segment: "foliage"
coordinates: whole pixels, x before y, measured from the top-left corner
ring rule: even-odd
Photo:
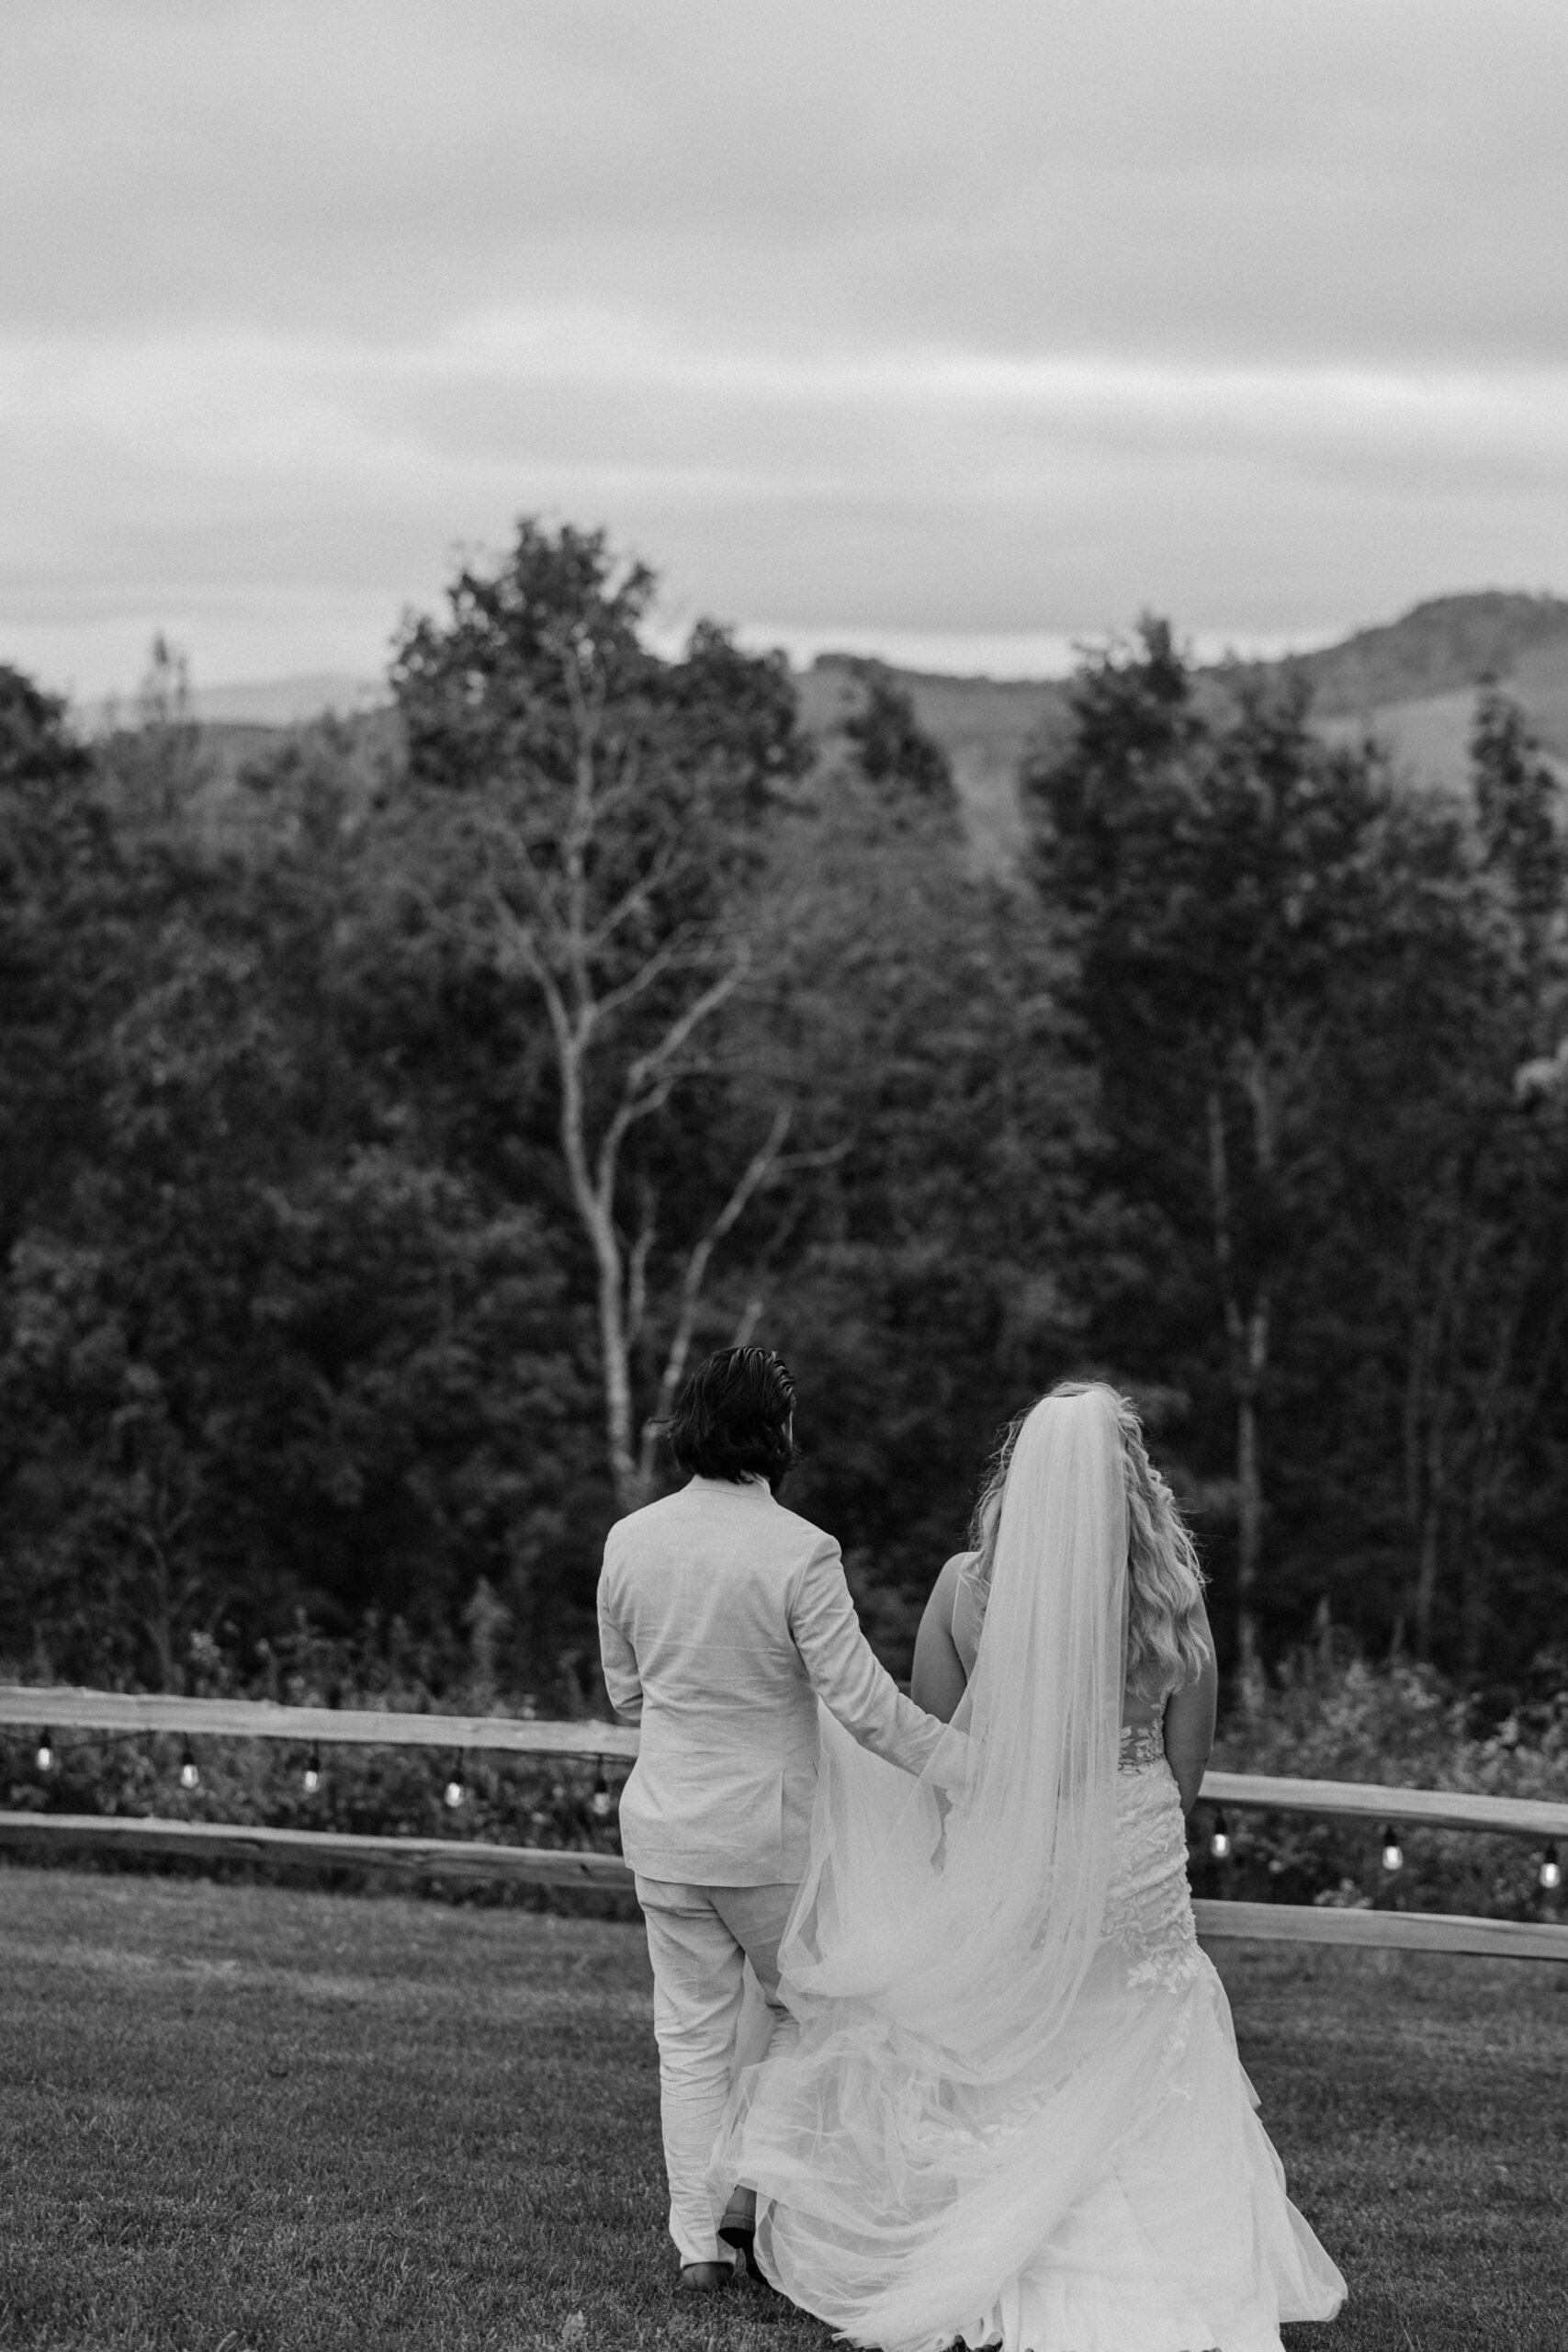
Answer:
[[[1260,1428],[1272,1374],[1282,1297],[1303,1212],[1303,1187],[1322,1142],[1324,1083],[1376,935],[1375,837],[1387,796],[1371,758],[1325,749],[1308,730],[1303,684],[1239,678],[1226,707],[1204,711],[1168,627],[1149,619],[1135,648],[1089,663],[1073,688],[1075,735],[1028,776],[1042,894],[1066,915],[1076,955],[1069,989],[1099,1078],[1109,1180],[1160,1204],[1165,1239],[1194,1316],[1184,1333],[1168,1325],[1160,1340],[1208,1355],[1235,1419],[1235,1623],[1237,1667],[1249,1686],[1259,1667],[1258,1590],[1267,1503]]]
[[[192,1792],[179,1781],[185,1742],[172,1735],[67,1733],[53,1733],[50,1768],[38,1768],[38,1733],[0,1732],[0,1810],[131,1816],[618,1852],[619,1839],[615,1806],[626,1768],[615,1759],[546,1758],[328,1742],[314,1752],[304,1743],[202,1737],[192,1744],[200,1781]],[[181,1660],[181,1680],[195,1697],[261,1697],[293,1705],[429,1714],[535,1713],[534,1694],[498,1686],[495,1668],[509,1645],[510,1611],[482,1578],[466,1610],[465,1639],[418,1638],[404,1621],[368,1619],[353,1637],[330,1639],[305,1623],[257,1645],[257,1672],[240,1687],[230,1659],[209,1634],[194,1634]],[[545,1695],[550,1713],[581,1713],[583,1694],[570,1684]],[[446,1796],[456,1769],[464,1794],[456,1807]],[[314,1763],[318,1785],[307,1791],[304,1770]]]
[[[344,1682],[373,1683],[368,1650],[413,1644],[433,1697],[472,1671],[467,1615],[491,1595],[495,1686],[547,1707],[596,1702],[592,1587],[606,1523],[665,1477],[656,1427],[687,1362],[745,1333],[781,1346],[798,1374],[805,1461],[785,1498],[840,1536],[868,1625],[899,1670],[930,1580],[957,1544],[995,1429],[1057,1376],[1093,1372],[1134,1394],[1206,1551],[1224,1659],[1254,1705],[1325,1602],[1368,1658],[1413,1652],[1469,1689],[1514,1689],[1561,1624],[1568,1474],[1568,1169],[1563,837],[1558,783],[1501,689],[1479,706],[1470,809],[1408,793],[1368,749],[1320,743],[1299,677],[1196,675],[1166,623],[1082,667],[1028,765],[1025,867],[982,875],[957,820],[950,768],[899,682],[873,663],[839,667],[813,741],[788,667],[702,622],[675,659],[649,645],[653,576],[595,533],[525,523],[496,562],[460,569],[442,613],[407,620],[394,660],[395,714],[283,733],[237,777],[190,720],[178,653],[160,649],[136,727],[84,748],[58,706],[14,671],[0,679],[0,1653],[30,1676],[182,1688],[213,1643],[238,1688],[262,1687],[299,1619],[355,1653]]]
[[[523,526],[510,560],[492,574],[461,573],[445,628],[426,618],[407,627],[392,674],[409,746],[412,855],[392,876],[391,888],[449,941],[461,967],[484,973],[505,999],[522,993],[519,1028],[543,1009],[548,1053],[523,1050],[527,1079],[547,1078],[556,1134],[554,1184],[579,1226],[593,1268],[607,1451],[618,1503],[630,1510],[650,1494],[655,1423],[671,1409],[692,1347],[711,1259],[777,1169],[793,1109],[784,1073],[764,1131],[718,1172],[671,1164],[666,1131],[715,1070],[712,1041],[719,1014],[755,973],[746,904],[773,797],[804,764],[788,678],[777,659],[745,656],[714,624],[699,624],[681,662],[658,660],[638,634],[655,583],[643,565],[618,566],[602,536]],[[647,1356],[663,1360],[651,1383],[643,1371]]]
[[[940,814],[955,822],[959,808],[951,763],[944,750],[919,727],[911,695],[880,664],[869,662],[857,666],[864,686],[864,702],[843,721],[841,731],[861,777],[884,801],[897,821],[909,817]]]
[[[1317,1644],[1284,1662],[1260,1712],[1232,1720],[1213,1758],[1215,1769],[1291,1778],[1349,1781],[1568,1803],[1568,1653],[1543,1656],[1503,1719],[1488,1723],[1476,1702],[1458,1694],[1427,1667],[1400,1662],[1377,1669],[1345,1653],[1327,1629]],[[1200,1891],[1241,1899],[1323,1902],[1513,1918],[1562,1917],[1561,1901],[1537,1883],[1542,1849],[1523,1836],[1416,1828],[1399,1821],[1395,1800],[1389,1825],[1398,1832],[1404,1867],[1392,1875],[1382,1868],[1380,1826],[1245,1813],[1228,1820],[1233,1857],[1221,1868],[1207,1856],[1208,1808],[1194,1815],[1195,1877]]]
[[[130,1815],[618,1852],[615,1805],[626,1769],[615,1759],[519,1758],[326,1743],[318,1753],[319,1786],[306,1792],[307,1747],[265,1740],[198,1739],[199,1788],[179,1786],[183,1742],[173,1735],[55,1734],[51,1769],[38,1770],[36,1733],[0,1733],[0,1808],[43,1813]],[[1259,1712],[1234,1715],[1213,1758],[1216,1770],[1568,1802],[1568,1660],[1547,1653],[1500,1721],[1417,1664],[1371,1668],[1333,1632],[1282,1663]],[[1561,1917],[1561,1902],[1538,1887],[1541,1849],[1520,1835],[1428,1830],[1399,1823],[1405,1867],[1394,1877],[1382,1871],[1380,1826],[1247,1812],[1228,1818],[1233,1855],[1221,1866],[1208,1853],[1212,1809],[1201,1805],[1191,1820],[1194,1889],[1235,1899],[1337,1903],[1515,1918]],[[494,1661],[506,1645],[508,1611],[483,1583],[469,1609],[467,1641],[418,1641],[405,1623],[368,1622],[353,1640],[328,1640],[304,1624],[260,1646],[259,1671],[242,1690],[218,1645],[199,1634],[189,1643],[182,1677],[194,1695],[269,1697],[286,1703],[423,1713],[536,1713],[539,1700],[494,1679]],[[856,1577],[866,1617],[892,1644],[912,1639],[897,1586]],[[584,1690],[569,1679],[543,1703],[552,1714],[581,1713]],[[456,1763],[465,1793],[457,1808],[445,1796]]]
[[[171,1736],[114,1740],[56,1736],[57,1763],[45,1781],[34,1764],[35,1741],[0,1735],[0,1799],[10,1810],[167,1820],[607,1852],[619,1851],[615,1815],[601,1816],[592,1804],[598,1770],[593,1760],[559,1759],[547,1764],[487,1755],[462,1758],[462,1801],[456,1808],[446,1800],[457,1752],[333,1744],[321,1750],[319,1785],[307,1794],[302,1779],[311,1750],[269,1742],[197,1740],[198,1787],[189,1792],[178,1783],[183,1743]],[[606,1778],[617,1792],[624,1766]]]
[[[69,732],[63,706],[10,666],[0,665],[0,1250],[9,1250],[23,1227],[30,1197],[92,1146],[96,1083],[95,1031],[117,974],[113,837],[94,790],[90,758]]]
[[[1136,646],[1089,662],[1073,688],[1075,725],[1027,774],[1042,906],[1065,916],[1070,956],[1066,989],[1097,1084],[1100,1182],[1128,1205],[1136,1235],[1090,1325],[1115,1367],[1186,1400],[1177,1437],[1216,1575],[1224,1649],[1256,1703],[1258,1658],[1288,1648],[1323,1599],[1368,1642],[1415,1644],[1472,1672],[1547,1636],[1562,1546],[1528,1528],[1531,1449],[1561,1442],[1543,1400],[1561,1357],[1568,1165],[1560,1114],[1530,1119],[1517,1102],[1513,1073],[1562,1012],[1562,891],[1555,805],[1540,764],[1495,775],[1495,712],[1478,740],[1480,824],[1394,792],[1373,750],[1326,749],[1311,733],[1300,679],[1223,681],[1201,695],[1166,625],[1150,621]]]

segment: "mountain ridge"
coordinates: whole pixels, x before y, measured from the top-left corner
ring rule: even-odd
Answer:
[[[1422,601],[1393,622],[1363,628],[1337,643],[1292,658],[1314,683],[1315,709],[1320,717],[1339,717],[1471,688],[1489,676],[1506,677],[1544,648],[1560,648],[1568,662],[1568,601],[1551,594],[1493,590],[1455,594]]]
[[[1334,644],[1270,662],[1202,664],[1200,678],[1217,683],[1236,668],[1263,675],[1294,666],[1314,688],[1313,723],[1329,741],[1355,741],[1371,733],[1386,747],[1397,774],[1412,787],[1458,793],[1466,788],[1475,689],[1487,678],[1498,678],[1516,695],[1545,753],[1568,771],[1568,601],[1549,593],[1483,589],[1422,600],[1393,622],[1359,628]],[[979,861],[995,866],[1007,865],[1021,842],[1023,828],[1017,790],[1018,766],[1027,748],[1069,722],[1069,681],[957,678],[882,666],[909,694],[919,723],[947,749]],[[828,652],[800,680],[807,724],[827,726],[852,701],[863,662]]]
[[[1276,661],[1238,665],[1255,673],[1277,672],[1289,663],[1306,675],[1314,687],[1314,722],[1328,741],[1351,741],[1371,732],[1387,746],[1397,771],[1413,786],[1447,791],[1464,788],[1475,687],[1496,676],[1516,695],[1546,754],[1568,769],[1568,600],[1549,592],[1489,589],[1425,598],[1392,622],[1369,625],[1329,645]],[[803,722],[818,735],[830,732],[856,707],[865,669],[874,665],[909,693],[919,722],[949,754],[978,862],[994,866],[1009,863],[1023,835],[1016,777],[1025,749],[1068,720],[1069,681],[923,672],[826,651],[796,676]],[[328,673],[193,690],[188,707],[221,752],[258,749],[257,736],[310,721],[331,710],[362,719],[388,707],[384,683]],[[108,699],[82,712],[101,731],[133,716],[136,704]],[[1217,682],[1237,664],[1204,664],[1200,675]]]

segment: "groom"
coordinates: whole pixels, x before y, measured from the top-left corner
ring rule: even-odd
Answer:
[[[619,1716],[641,1724],[639,1757],[620,1800],[622,1839],[646,1922],[652,1968],[671,2232],[680,2254],[682,2288],[722,2288],[732,2275],[705,2178],[729,2089],[745,1962],[749,1959],[779,2029],[788,2016],[779,1996],[778,1946],[807,1862],[817,1764],[818,1698],[855,1738],[897,1766],[919,1771],[944,1728],[901,1695],[862,1634],[834,1540],[777,1503],[775,1492],[793,1461],[794,1384],[773,1352],[749,1346],[712,1354],[685,1383],[668,1430],[686,1486],[615,1524],[607,1541],[597,1598],[605,1688]]]

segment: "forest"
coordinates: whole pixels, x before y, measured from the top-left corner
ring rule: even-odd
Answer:
[[[1502,677],[1477,691],[1465,794],[1413,787],[1373,740],[1324,740],[1292,665],[1198,671],[1166,619],[1082,660],[1058,724],[1024,753],[1021,853],[1002,870],[972,856],[947,757],[893,675],[865,662],[840,718],[809,731],[790,668],[704,621],[676,659],[649,649],[655,576],[598,533],[524,521],[506,553],[457,571],[441,611],[406,618],[389,668],[389,709],[285,730],[227,763],[187,714],[177,658],[162,649],[134,723],[85,741],[62,705],[14,668],[0,673],[0,1662],[9,1675],[152,1689],[263,1687],[307,1638],[417,1665],[434,1690],[473,1667],[548,1712],[600,1705],[591,1603],[606,1526],[673,1480],[658,1433],[683,1374],[710,1348],[757,1336],[795,1370],[802,1459],[784,1499],[838,1535],[868,1632],[900,1673],[930,1580],[956,1548],[1000,1425],[1061,1375],[1102,1375],[1133,1396],[1197,1531],[1231,1691],[1261,1690],[1309,1644],[1427,1667],[1493,1715],[1567,1679],[1568,853],[1558,779]]]

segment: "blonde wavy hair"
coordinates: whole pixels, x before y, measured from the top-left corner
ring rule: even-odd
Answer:
[[[1149,1458],[1139,1416],[1130,1400],[1104,1383],[1066,1380],[1047,1393],[1053,1397],[1100,1393],[1111,1402],[1120,1436],[1125,1474],[1129,1537],[1126,1682],[1130,1690],[1152,1701],[1195,1679],[1212,1653],[1196,1620],[1206,1583],[1194,1545],[1169,1485]],[[988,1596],[1003,1493],[1016,1440],[1032,1407],[1010,1422],[994,1454],[971,1520],[969,1541],[976,1562],[969,1574],[982,1606]]]

